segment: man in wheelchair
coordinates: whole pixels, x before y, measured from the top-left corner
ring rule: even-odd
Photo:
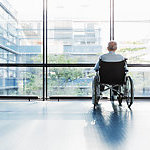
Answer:
[[[109,52],[107,54],[101,55],[98,61],[95,66],[94,70],[96,71],[96,75],[93,80],[92,87],[92,102],[94,105],[94,109],[97,104],[98,106],[99,99],[102,98],[102,93],[105,91],[110,90],[110,100],[118,100],[119,104],[119,106],[121,106],[123,97],[125,99],[126,99],[127,104],[129,108],[130,108],[133,102],[134,97],[133,88],[133,82],[131,78],[131,77],[126,75],[128,71],[127,69],[127,65],[126,60],[122,55],[118,54],[115,53],[117,49],[117,43],[114,41],[110,41],[107,48]]]

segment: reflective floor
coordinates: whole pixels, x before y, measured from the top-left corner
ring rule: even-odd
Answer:
[[[90,101],[71,101],[49,102],[22,102],[24,101],[16,102],[0,101],[0,150],[150,150],[150,102],[144,101],[135,102],[132,107],[132,111],[128,109],[124,102],[122,107],[119,107],[117,102],[113,103],[105,100],[101,102],[94,112],[92,105]]]

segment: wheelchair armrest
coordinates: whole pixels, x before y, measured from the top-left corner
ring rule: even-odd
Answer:
[[[99,71],[96,71],[96,75],[99,75]]]

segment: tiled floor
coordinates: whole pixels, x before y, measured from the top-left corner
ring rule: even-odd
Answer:
[[[144,101],[135,102],[132,107],[132,111],[128,109],[125,102],[122,107],[119,107],[117,102],[113,103],[107,100],[100,102],[99,107],[94,111],[92,105],[90,101],[71,101],[49,102],[31,102],[15,101],[17,102],[0,101],[0,150],[113,150],[150,150],[150,102]]]

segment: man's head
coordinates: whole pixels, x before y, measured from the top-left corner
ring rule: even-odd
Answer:
[[[108,48],[107,46],[108,51],[116,51],[117,49],[117,42],[113,41],[110,41],[108,44]]]

